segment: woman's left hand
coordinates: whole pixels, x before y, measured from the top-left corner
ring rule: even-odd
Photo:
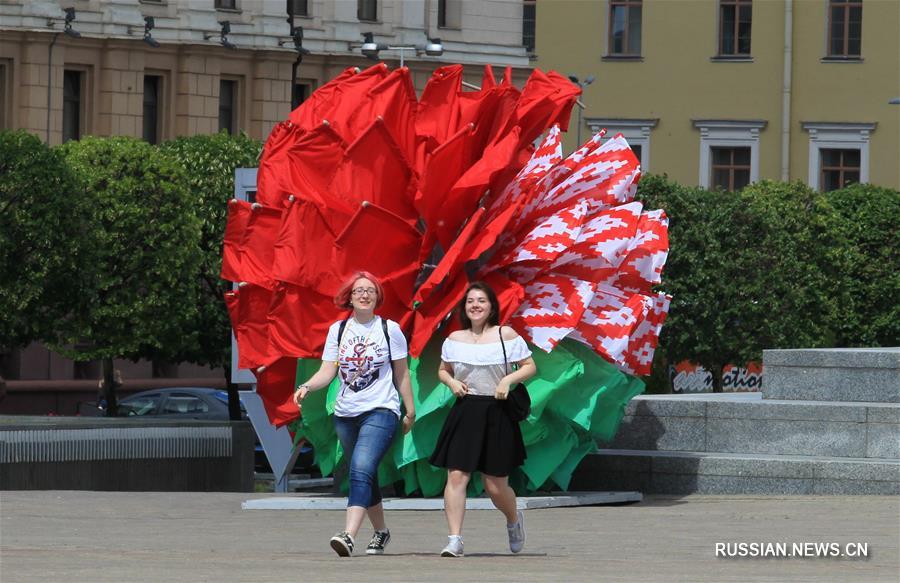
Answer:
[[[413,425],[415,421],[415,417],[411,417],[405,414],[402,419],[402,431],[404,435],[411,431]]]
[[[506,400],[508,396],[510,389],[509,383],[502,379],[498,384],[495,391],[495,399],[502,400]]]

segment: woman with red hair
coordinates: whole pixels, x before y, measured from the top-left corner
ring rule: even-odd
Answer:
[[[350,318],[332,323],[327,336],[320,369],[309,379],[296,388],[294,399],[299,408],[309,392],[326,388],[339,373],[340,387],[334,410],[334,426],[349,465],[350,488],[344,530],[331,538],[330,545],[340,557],[348,557],[353,554],[356,537],[365,516],[369,517],[375,532],[366,550],[366,554],[382,554],[391,537],[385,521],[377,474],[378,465],[390,446],[398,426],[402,424],[403,434],[410,430],[416,418],[407,359],[408,350],[406,340],[398,324],[375,315],[375,310],[383,304],[384,294],[381,284],[372,274],[360,270],[348,280],[335,297],[338,307],[353,310]],[[401,421],[400,397],[406,409]]]

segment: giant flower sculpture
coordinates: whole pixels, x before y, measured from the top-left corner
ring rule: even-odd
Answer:
[[[259,393],[274,425],[295,422],[295,430],[314,445],[322,474],[330,474],[342,455],[329,419],[337,387],[309,395],[301,418],[291,398],[296,379],[317,369],[329,324],[348,315],[331,301],[343,279],[359,268],[379,276],[387,293],[380,315],[398,321],[410,340],[411,366],[418,418],[414,431],[398,440],[379,472],[382,483],[404,481],[405,491],[433,495],[441,490],[445,474],[426,462],[454,397],[436,378],[440,343],[456,322],[448,316],[471,280],[485,280],[498,292],[503,320],[533,344],[540,376],[529,383],[534,408],[522,427],[529,459],[511,481],[520,491],[537,489],[550,481],[566,489],[573,470],[599,439],[612,438],[628,400],[644,389],[635,375],[647,374],[669,302],[666,294],[654,292],[667,254],[667,221],[662,211],[645,211],[634,198],[640,174],[638,162],[621,135],[605,141],[600,133],[564,159],[560,139],[580,90],[558,74],[534,71],[521,91],[512,84],[509,69],[498,84],[487,66],[479,91],[463,91],[461,64],[436,69],[418,100],[406,68],[390,71],[383,63],[362,71],[350,68],[317,91],[272,131],[261,156],[255,203],[232,201],[226,230],[222,278],[241,283],[226,299],[238,344],[240,366],[256,371]]]

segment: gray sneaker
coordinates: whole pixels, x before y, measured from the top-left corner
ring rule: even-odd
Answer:
[[[450,536],[448,545],[442,550],[441,555],[443,557],[461,557],[464,555],[463,546],[464,548],[463,541],[461,536]]]
[[[507,526],[510,551],[513,553],[519,553],[524,547],[526,540],[526,536],[524,524],[524,514],[520,509],[517,513],[517,522],[511,526]]]

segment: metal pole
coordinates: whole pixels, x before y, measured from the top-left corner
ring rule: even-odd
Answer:
[[[580,148],[582,144],[581,140],[582,118],[582,108],[578,108],[578,120],[576,145],[576,149]]]

